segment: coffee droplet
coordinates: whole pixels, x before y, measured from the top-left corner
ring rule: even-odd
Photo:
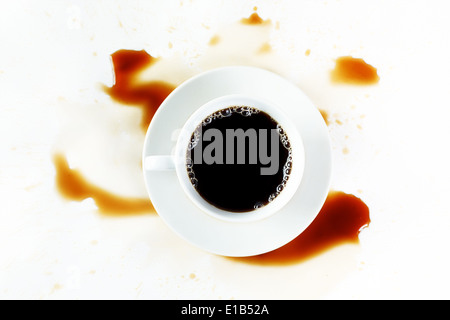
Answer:
[[[319,111],[323,119],[327,126],[328,124],[329,126],[330,121],[329,123],[329,117],[328,112],[322,109],[319,109]]]
[[[380,79],[377,72],[376,68],[366,63],[363,59],[355,58],[348,56],[337,58],[335,67],[331,73],[331,78],[334,83],[342,84],[363,85],[372,85],[378,83]]]
[[[219,35],[215,35],[210,39],[209,44],[210,46],[214,46],[218,44],[220,44],[218,43],[222,40],[221,39]]]
[[[241,23],[247,25],[264,25],[271,24],[271,20],[265,20],[260,17],[257,12],[253,12],[248,18],[243,18],[241,19]]]

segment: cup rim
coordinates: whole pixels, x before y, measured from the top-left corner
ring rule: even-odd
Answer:
[[[199,107],[188,119],[183,126],[176,143],[175,152],[175,165],[177,176],[181,186],[185,193],[195,205],[208,215],[223,221],[239,223],[253,222],[265,219],[275,214],[283,208],[291,199],[295,194],[301,182],[305,165],[305,153],[302,139],[296,127],[275,103],[266,100],[259,97],[251,96],[240,94],[231,94],[222,96],[211,100]],[[285,187],[279,195],[271,202],[261,208],[245,212],[232,212],[216,207],[204,199],[197,191],[192,184],[188,176],[186,168],[186,149],[193,133],[200,123],[207,117],[215,112],[232,106],[248,106],[263,111],[273,118],[283,129],[286,133],[292,146],[292,166],[291,173]]]

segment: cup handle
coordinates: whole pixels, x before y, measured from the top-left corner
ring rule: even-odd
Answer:
[[[175,160],[174,156],[167,155],[157,155],[153,156],[147,156],[144,161],[144,169],[147,171],[170,171],[175,170]]]

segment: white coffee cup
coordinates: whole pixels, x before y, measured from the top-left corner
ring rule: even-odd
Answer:
[[[305,164],[305,156],[303,143],[300,135],[296,127],[275,103],[264,100],[258,97],[252,97],[244,95],[227,95],[212,100],[201,106],[191,115],[184,125],[179,134],[173,154],[169,155],[155,155],[144,157],[144,170],[155,171],[176,170],[178,181],[185,193],[195,205],[205,213],[211,216],[224,221],[237,223],[241,223],[257,221],[268,217],[274,214],[280,210],[289,202],[296,192],[301,182]],[[292,166],[290,174],[285,186],[276,198],[263,207],[247,212],[232,212],[221,209],[214,206],[208,202],[200,195],[192,184],[188,174],[186,163],[187,149],[193,133],[202,121],[215,112],[234,106],[245,106],[257,109],[266,113],[274,119],[281,127],[287,135],[291,146]]]

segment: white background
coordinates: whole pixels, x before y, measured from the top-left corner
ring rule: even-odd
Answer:
[[[0,297],[6,299],[259,299],[380,299],[449,298],[449,245],[450,211],[448,201],[449,182],[450,44],[447,1],[198,1],[56,1],[10,1],[0,0]],[[303,263],[279,267],[251,265],[208,254],[186,243],[171,232],[155,214],[138,217],[111,218],[98,214],[92,200],[71,203],[61,198],[55,189],[52,155],[56,150],[65,151],[71,163],[97,184],[121,195],[146,197],[139,165],[143,134],[139,129],[139,110],[114,103],[99,87],[113,84],[110,54],[122,48],[144,50],[163,59],[144,75],[147,79],[160,79],[178,84],[197,73],[218,66],[234,64],[256,65],[279,73],[298,85],[318,107],[328,112],[334,159],[332,188],[357,195],[369,206],[372,224],[360,234],[360,244],[339,246]],[[377,68],[381,79],[379,85],[366,87],[337,86],[330,83],[329,74],[337,57],[345,55],[360,57]],[[238,26],[235,22],[251,13],[255,5],[261,17],[272,19],[272,25],[258,28]],[[264,42],[269,42],[274,50],[266,56],[254,54]],[[218,33],[222,40],[216,48],[208,47],[209,38]]]

